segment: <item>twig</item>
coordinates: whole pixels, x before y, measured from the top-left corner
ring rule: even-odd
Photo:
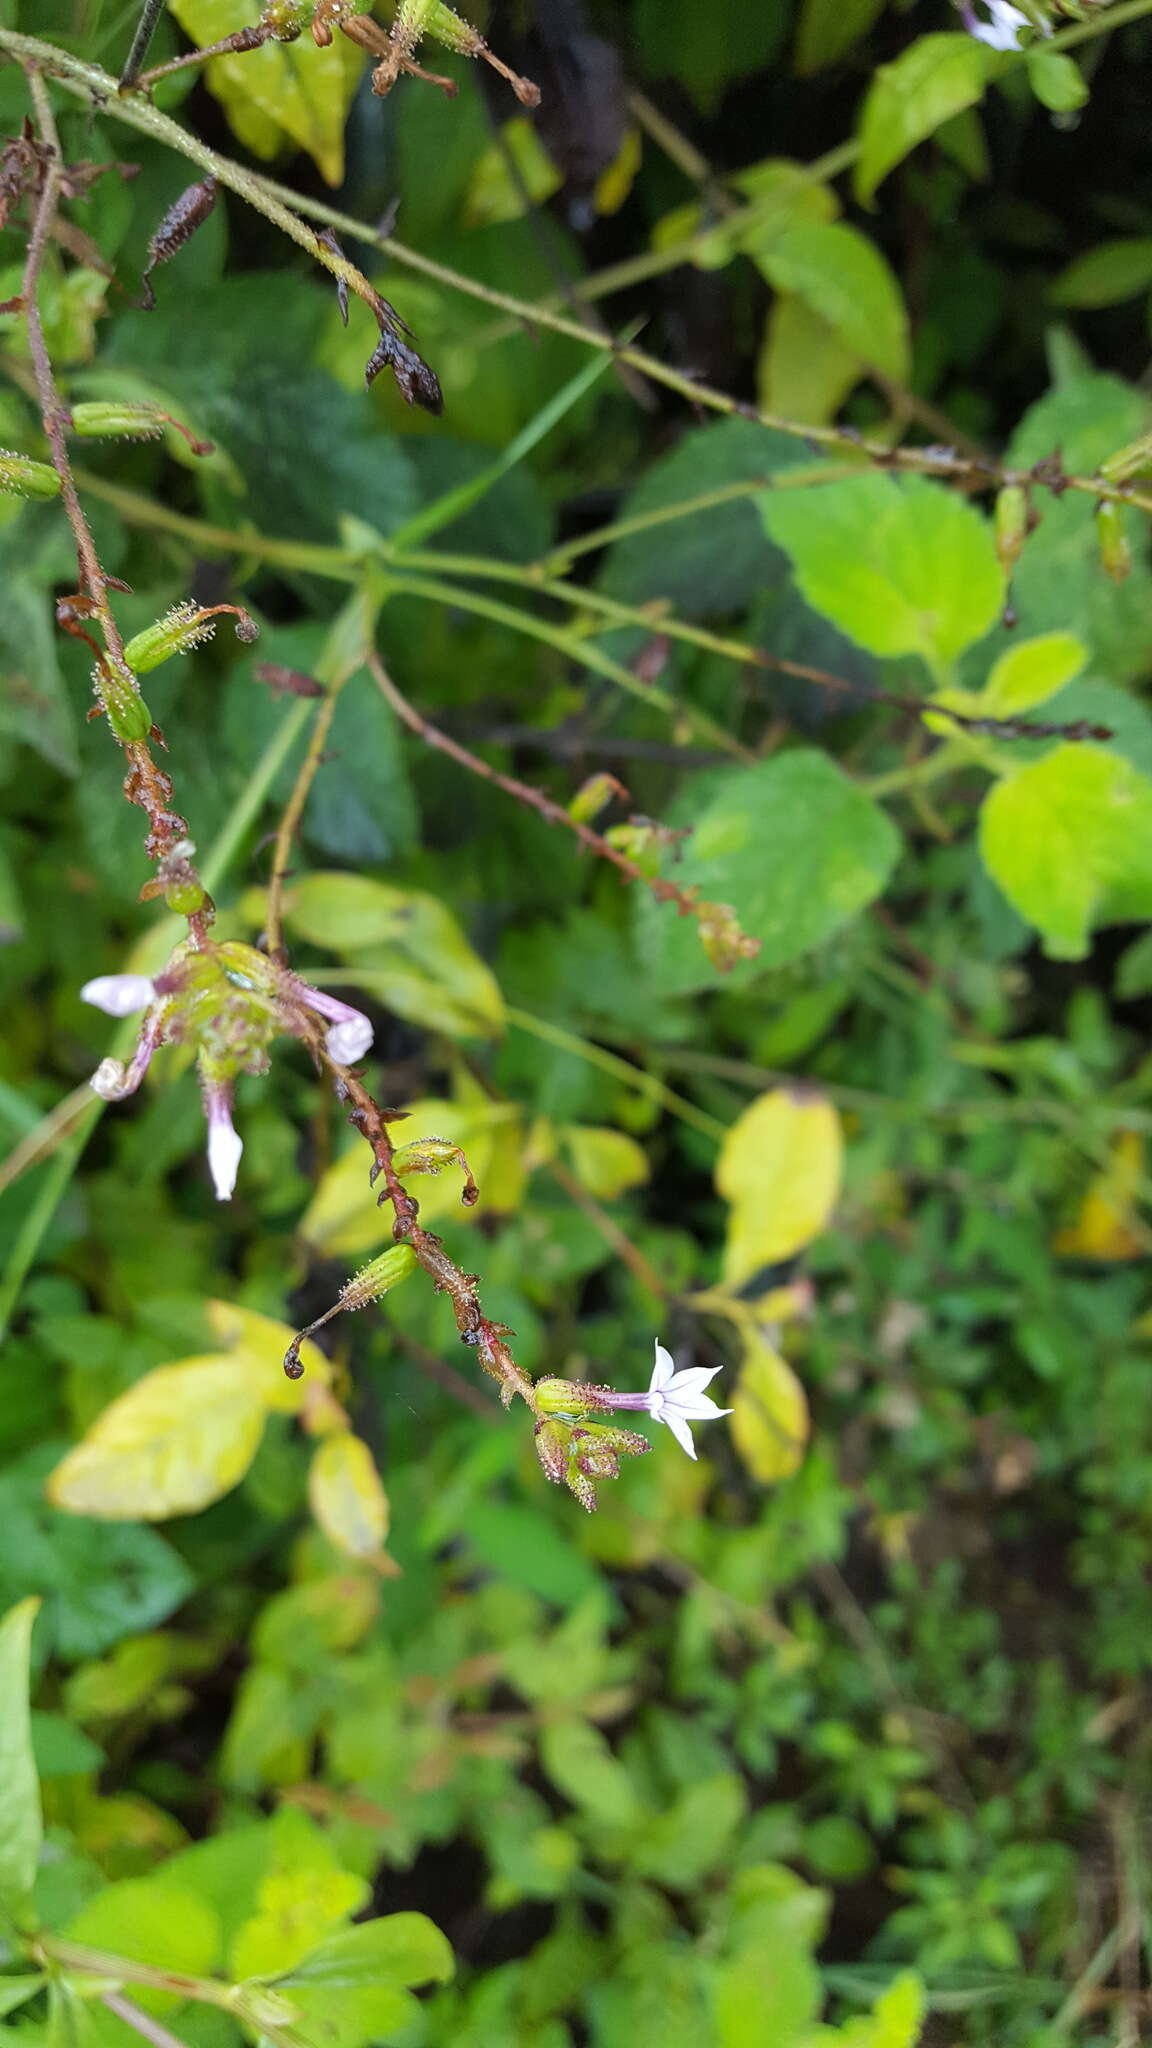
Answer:
[[[122,1992],[108,1991],[100,1994],[100,2002],[110,2011],[156,2048],[186,2048],[186,2043]]]
[[[328,690],[318,707],[309,743],[279,825],[275,838],[264,923],[266,949],[273,959],[280,959],[282,952],[282,900],[293,844],[311,787],[320,766],[336,707],[337,695],[336,690]]]
[[[648,888],[661,901],[673,901],[681,915],[696,916],[700,907],[691,894],[668,881],[650,875],[609,840],[569,814],[564,807],[539,790],[495,768],[426,719],[399,690],[374,648],[366,653],[367,666],[386,701],[408,729],[428,745],[440,751],[471,772],[533,810],[548,823],[560,826],[572,833],[586,849],[615,866],[626,879]]]
[[[144,5],[119,82],[119,88],[123,92],[132,88],[138,78],[155,30],[165,6],[165,0],[144,0]]]

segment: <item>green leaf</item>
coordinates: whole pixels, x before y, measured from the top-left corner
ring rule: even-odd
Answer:
[[[47,595],[26,579],[4,574],[4,603],[0,611],[0,731],[33,747],[56,769],[70,776],[77,774],[79,761],[75,719],[59,667],[56,636]],[[2,553],[7,554],[12,546],[10,536]]]
[[[729,81],[749,75],[769,62],[783,39],[788,14],[781,0],[760,0],[752,7],[743,0],[713,0],[707,9],[696,0],[637,0],[631,23],[642,65],[651,76],[677,76],[700,107],[712,110]]]
[[[1089,87],[1079,68],[1067,54],[1038,46],[1028,52],[1026,63],[1027,74],[1033,91],[1042,104],[1053,112],[1064,113],[1075,111],[1086,103],[1089,97]]]
[[[613,1753],[604,1735],[586,1720],[564,1718],[544,1725],[540,1737],[540,1762],[552,1784],[576,1806],[601,1822],[620,1827],[635,1827],[642,1811],[638,1794],[626,1767]]]
[[[31,1632],[41,1602],[29,1597],[8,1611],[0,1625],[0,1911],[20,1913],[34,1884],[42,1839],[40,1794],[31,1736],[29,1704]]]
[[[672,453],[655,463],[621,507],[621,518],[632,521],[653,516],[651,527],[621,540],[611,551],[601,582],[607,593],[632,603],[666,596],[683,615],[693,618],[737,612],[767,586],[781,583],[785,566],[765,536],[752,495],[684,516],[660,520],[659,515],[707,493],[771,478],[772,473],[812,461],[797,439],[744,421],[730,420],[686,432]]]
[[[220,1953],[220,1929],[217,1915],[208,1903],[191,1890],[175,1885],[162,1871],[154,1876],[122,1880],[107,1887],[82,1907],[63,1930],[68,1939],[159,1968],[192,1975],[206,1975],[216,1967]],[[133,1996],[149,2010],[165,2010],[180,2002],[176,1994],[134,1985]]]
[[[335,1993],[366,1988],[382,1981],[405,1987],[448,1982],[455,1972],[455,1958],[447,1938],[433,1922],[420,1912],[400,1912],[348,1927],[310,1950],[282,1986],[293,1998],[301,1986],[308,1985]]]
[[[0,1977],[0,2017],[5,2016],[32,1998],[44,1987],[46,1981],[42,1974]]]
[[[865,100],[859,127],[860,151],[855,174],[856,197],[862,200],[870,198],[882,180],[912,149],[954,115],[980,100],[997,61],[995,54],[966,34],[943,33],[921,36],[892,63],[878,67]]]
[[[999,784],[990,794],[981,812],[980,841],[984,862],[1013,906],[1040,930],[1049,957],[1074,961],[1086,956],[1093,926],[1152,917],[1152,782],[1119,756],[1093,746],[1067,743]]]
[[[844,223],[798,222],[767,242],[757,259],[762,271],[777,290],[799,296],[828,326],[844,346],[867,365],[900,382],[907,378],[909,362],[908,318],[899,286],[885,258],[866,236]]]
[[[1051,283],[1048,295],[1055,304],[1088,309],[1116,304],[1138,296],[1152,286],[1152,237],[1131,237],[1102,243],[1073,260]]]
[[[800,75],[809,75],[844,56],[867,32],[882,11],[886,0],[802,0],[796,37],[795,66]]]
[[[62,1714],[45,1712],[33,1712],[31,1719],[32,1744],[39,1777],[62,1776],[99,1771],[106,1760],[105,1753],[101,1747]]]
[[[805,491],[763,495],[760,514],[771,537],[791,556],[800,588],[807,601],[867,650],[887,656],[918,652],[937,673],[989,629],[1003,607],[1005,586],[988,524],[974,508],[943,487],[918,477],[903,480],[873,474]]]
[[[149,1520],[196,1512],[231,1489],[249,1468],[264,1430],[265,1410],[258,1377],[244,1359],[207,1356],[160,1367],[140,1379],[99,1416],[83,1441],[68,1453],[49,1479],[49,1498],[71,1513],[115,1520]]]
[[[70,1662],[98,1655],[122,1639],[158,1625],[187,1597],[196,1582],[185,1563],[159,1535],[146,1528],[97,1523],[55,1510],[44,1498],[44,1480],[60,1453],[58,1444],[40,1447],[0,1477],[0,1524],[6,1536],[0,1557],[0,1604],[32,1591],[44,1596],[43,1637],[56,1653]]]
[[[689,778],[673,808],[673,821],[693,828],[670,872],[681,886],[698,886],[703,897],[732,905],[745,931],[762,942],[759,957],[725,976],[726,987],[745,985],[758,973],[796,959],[824,941],[881,892],[895,863],[900,841],[888,818],[825,754],[804,748],[755,766]],[[662,994],[675,994],[718,985],[720,977],[705,959],[686,920],[673,918],[647,894],[636,899],[637,940],[642,958]]]

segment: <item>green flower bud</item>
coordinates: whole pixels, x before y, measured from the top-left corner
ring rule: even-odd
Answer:
[[[113,733],[124,744],[140,743],[148,738],[153,722],[150,710],[135,684],[134,675],[108,660],[103,660],[94,672],[94,681]]]
[[[175,913],[185,916],[195,915],[204,908],[208,901],[207,895],[202,885],[194,879],[184,878],[173,882],[164,891],[165,905]]]
[[[51,466],[10,451],[0,451],[0,491],[27,498],[46,500],[59,495],[61,487],[60,478]]]
[[[414,1251],[407,1244],[398,1244],[391,1247],[369,1263],[342,1289],[339,1299],[341,1307],[346,1310],[356,1310],[381,1297],[409,1276],[418,1263]]]
[[[93,401],[79,403],[71,407],[71,431],[81,438],[156,438],[161,434],[165,418],[160,408],[153,404],[142,403]]]
[[[1101,563],[1107,575],[1116,583],[1122,582],[1130,572],[1132,565],[1131,547],[1125,530],[1122,507],[1113,500],[1100,501],[1096,509],[1096,530]]]
[[[237,617],[236,637],[249,641],[256,638],[258,629],[247,613],[238,607],[228,605],[202,608],[187,600],[176,606],[162,619],[135,636],[126,646],[125,655],[130,667],[137,674],[148,672],[174,655],[186,653],[214,636],[216,615],[230,612]]]
[[[1006,485],[997,495],[995,507],[995,542],[998,558],[1005,575],[1010,575],[1022,552],[1029,529],[1029,505],[1026,491],[1020,485]]]

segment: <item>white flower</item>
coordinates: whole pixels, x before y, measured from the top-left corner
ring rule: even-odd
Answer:
[[[154,1000],[155,991],[151,978],[139,974],[123,973],[100,976],[86,983],[80,991],[81,999],[113,1017],[124,1018],[143,1010]]]
[[[712,1420],[731,1413],[732,1409],[722,1409],[703,1391],[722,1368],[693,1367],[677,1372],[669,1352],[657,1342],[655,1346],[655,1363],[645,1404],[652,1418],[667,1425],[685,1452],[695,1460],[697,1456],[689,1424],[693,1421]]]
[[[207,1157],[218,1201],[229,1201],[234,1191],[241,1157],[244,1149],[242,1141],[234,1126],[231,1112],[232,1090],[227,1085],[211,1084],[205,1087],[204,1096],[208,1125]]]
[[[1033,26],[1027,16],[1008,0],[985,0],[989,19],[985,21],[979,19],[970,5],[961,9],[969,35],[995,49],[1002,51],[1016,51],[1019,46],[1018,37],[1020,29]]]

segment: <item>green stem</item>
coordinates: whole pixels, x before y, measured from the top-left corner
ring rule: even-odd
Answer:
[[[598,1045],[549,1021],[510,1005],[505,1005],[505,1016],[511,1025],[559,1050],[572,1054],[627,1085],[668,1111],[689,1126],[718,1143],[722,1143],[727,1135],[726,1127],[670,1088],[656,1076]]]
[[[754,758],[742,744],[706,714],[674,698],[657,686],[644,682],[621,664],[575,633],[461,586],[425,576],[415,577],[386,568],[388,591],[426,599],[450,608],[468,611],[550,646],[570,660],[614,683],[623,691],[674,720],[706,742],[737,758],[748,760]],[[645,621],[651,631],[652,621]]]

